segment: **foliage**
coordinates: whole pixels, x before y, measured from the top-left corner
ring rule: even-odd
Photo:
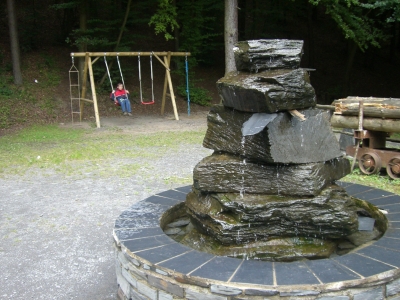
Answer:
[[[209,91],[203,88],[195,86],[191,83],[189,86],[189,92],[190,102],[193,103],[203,106],[209,106],[212,100],[212,98]],[[180,96],[185,97],[186,101],[187,99],[187,90],[186,86],[182,85],[177,86],[177,90]]]
[[[361,172],[357,167],[353,172],[342,179],[341,180],[345,181],[364,185],[379,189],[385,190],[396,194],[400,194],[400,185],[398,180],[392,180],[384,171],[380,174],[366,175]]]
[[[156,34],[163,33],[166,40],[170,40],[174,38],[170,32],[174,32],[175,29],[180,28],[176,20],[177,18],[177,14],[176,7],[172,4],[172,0],[160,0],[157,11],[150,19],[149,25],[154,25],[155,32]]]
[[[389,35],[385,30],[389,22],[399,21],[400,1],[398,0],[381,1],[371,0],[363,2],[356,0],[343,0],[339,1],[335,0],[309,0],[309,2],[315,5],[321,4],[326,7],[326,13],[330,15],[342,31],[346,39],[353,40],[359,47],[364,52],[370,45],[380,47],[380,43],[388,39]]]
[[[47,55],[42,55],[31,61],[28,68],[25,66],[22,71],[24,80],[24,84],[21,87],[13,85],[13,80],[9,71],[4,70],[0,70],[0,129],[8,128],[13,125],[27,122],[29,117],[29,112],[27,108],[28,104],[52,116],[57,108],[54,95],[43,94],[44,90],[49,91],[59,84],[61,80],[56,63],[52,57]],[[35,76],[32,78],[32,73]]]

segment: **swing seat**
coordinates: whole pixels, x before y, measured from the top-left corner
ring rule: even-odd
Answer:
[[[149,102],[143,102],[142,100],[141,104],[146,105],[150,105],[155,103],[155,101],[153,100]]]

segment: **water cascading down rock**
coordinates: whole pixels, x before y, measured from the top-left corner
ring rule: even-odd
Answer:
[[[193,224],[198,231],[211,237],[234,250],[235,255],[284,260],[327,257],[335,250],[335,241],[356,232],[358,227],[356,207],[354,201],[334,182],[351,172],[348,160],[342,157],[337,140],[331,130],[328,112],[315,108],[316,97],[306,70],[300,68],[300,59],[303,52],[303,42],[292,40],[258,40],[238,43],[234,50],[238,71],[229,74],[216,83],[224,104],[213,107],[208,115],[208,128],[203,144],[207,148],[213,149],[214,153],[198,163],[193,172],[194,185],[186,200],[186,208]]]

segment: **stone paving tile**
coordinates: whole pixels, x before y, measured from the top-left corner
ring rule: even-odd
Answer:
[[[173,190],[169,190],[156,194],[156,196],[158,196],[165,197],[178,200],[183,201],[186,199],[186,194],[183,193],[178,191]]]
[[[175,243],[169,244],[162,247],[150,249],[137,253],[140,257],[145,259],[153,263],[154,264],[156,264],[167,259],[184,253],[192,250],[192,249],[176,242]]]
[[[397,229],[392,227],[392,228],[387,229],[387,231],[385,233],[384,237],[388,237],[400,239],[400,228],[397,228]],[[400,223],[399,226],[400,227]]]
[[[348,194],[353,195],[351,196],[355,195],[370,191],[370,190],[374,190],[372,189],[374,188],[357,184],[355,184],[345,187],[346,190]]]
[[[156,204],[159,204],[164,206],[171,207],[181,202],[181,200],[174,199],[162,197],[154,195],[142,201],[145,202]]]
[[[228,281],[229,279],[234,273],[237,268],[242,260],[233,258],[216,256],[215,258],[208,262],[200,268],[191,273],[190,272],[190,276],[196,276],[211,279],[223,281]]]
[[[232,282],[247,283],[252,284],[273,285],[273,266],[272,262],[268,262],[249,260],[242,261],[243,262],[238,270],[235,274],[231,281]]]
[[[388,249],[372,245],[372,246],[367,247],[360,250],[356,252],[391,265],[393,266],[400,267],[400,249],[398,249],[398,251],[391,250],[393,249]]]
[[[159,263],[158,265],[181,273],[186,274],[194,270],[206,262],[216,256],[205,252],[201,252],[193,250],[193,251],[184,254],[178,257],[175,257],[163,262]]]
[[[330,259],[322,259],[320,260],[312,260],[306,261],[307,266],[311,269],[316,276],[324,283],[360,279],[361,277],[355,274],[346,268],[336,263]]]
[[[393,222],[393,224],[391,225],[399,227],[400,226],[395,223],[396,222],[400,222],[400,214],[399,212],[395,212],[393,213],[389,213],[386,215],[387,219],[391,222]]]
[[[132,229],[123,229],[115,230],[115,233],[119,240],[121,241],[135,239],[145,237],[164,235],[164,233],[162,229],[158,226],[159,227],[148,228],[144,228],[136,229],[138,228]]]
[[[400,211],[400,203],[396,203],[394,204],[390,204],[382,206],[376,205],[379,207],[383,207],[381,208],[385,210],[390,214],[395,213],[399,213]]]
[[[176,188],[174,189],[182,192],[186,194],[190,192],[192,190],[192,186],[190,185],[187,186],[179,187],[180,188]]]
[[[303,262],[295,262],[287,263],[275,262],[274,264],[276,279],[278,285],[288,285],[311,284],[317,284],[321,283],[318,280],[311,272]]]
[[[375,245],[386,248],[395,250],[399,250],[400,248],[400,239],[391,238],[384,236],[374,243],[374,245]]]
[[[132,228],[134,229],[139,228],[143,228],[154,227],[159,226],[159,220],[160,216],[158,215],[148,215],[147,218],[127,219],[117,219],[115,222],[114,227],[115,229],[124,228]]]
[[[341,256],[332,259],[336,261],[359,274],[365,277],[371,276],[380,273],[388,271],[394,268],[388,265],[363,256],[352,253]]]
[[[123,244],[127,248],[132,252],[136,252],[152,248],[166,245],[171,244],[176,242],[167,236],[165,234],[164,236],[150,237],[143,238],[139,239],[125,241]]]
[[[376,198],[368,201],[371,203],[379,207],[393,204],[400,203],[400,196],[396,195],[391,195],[391,196]]]

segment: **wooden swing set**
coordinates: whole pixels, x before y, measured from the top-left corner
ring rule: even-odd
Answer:
[[[138,58],[139,77],[140,89],[140,98],[142,104],[154,104],[153,80],[152,57],[156,57],[159,62],[165,67],[165,75],[161,109],[161,115],[164,114],[166,95],[171,98],[175,119],[179,120],[170,72],[170,64],[172,56],[186,57],[186,76],[188,103],[188,114],[190,114],[190,101],[188,83],[188,73],[187,56],[191,56],[189,52],[103,52],[80,52],[78,53],[71,53],[72,65],[69,71],[70,91],[71,104],[72,122],[74,122],[74,115],[79,115],[80,121],[82,120],[84,104],[84,102],[93,103],[97,128],[100,128],[100,120],[97,101],[96,90],[93,72],[93,65],[100,57],[104,57],[105,63],[112,90],[113,88],[111,78],[108,67],[106,57],[117,57],[118,64],[122,80],[123,82],[123,77],[119,61],[119,57],[124,56],[137,56]],[[150,102],[143,101],[141,82],[141,74],[140,57],[142,56],[149,56],[150,58],[152,93],[152,98]],[[82,88],[80,86],[81,82],[79,76],[79,72],[74,63],[74,57],[85,57],[84,67],[83,71]],[[87,87],[87,79],[89,73],[90,84],[92,95],[92,99],[86,99]],[[169,93],[166,92],[168,88]]]

